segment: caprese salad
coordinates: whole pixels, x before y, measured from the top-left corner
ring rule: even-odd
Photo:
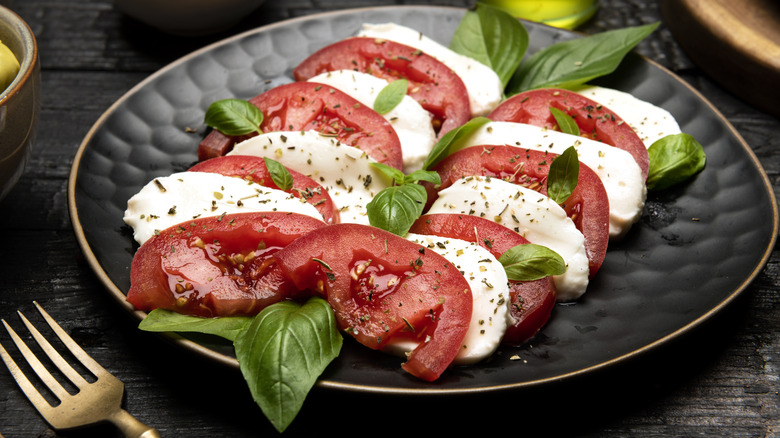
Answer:
[[[321,48],[296,67],[290,82],[267,90],[246,102],[230,98],[212,104],[204,121],[213,128],[198,146],[198,163],[188,170],[152,180],[129,200],[124,218],[139,246],[132,263],[128,301],[150,315],[141,325],[146,330],[207,331],[233,340],[239,362],[254,396],[279,431],[285,429],[298,409],[280,419],[266,411],[254,360],[273,338],[292,332],[315,343],[314,351],[298,352],[306,357],[316,355],[322,369],[339,353],[341,332],[370,348],[405,357],[402,368],[417,378],[433,382],[451,366],[479,363],[492,355],[500,345],[526,344],[549,321],[556,302],[577,301],[600,269],[610,241],[622,238],[640,216],[648,190],[676,183],[700,171],[705,161],[698,143],[682,134],[670,113],[618,91],[583,84],[592,77],[558,73],[558,86],[512,88],[545,67],[520,65],[526,47],[521,43],[508,54],[489,49],[481,56],[454,44],[448,48],[405,26],[368,23],[354,36]],[[481,5],[466,14],[453,41],[472,35],[475,17],[522,42],[525,30],[520,22],[493,8]],[[304,394],[316,380],[317,373],[302,382]],[[639,41],[653,28],[633,29]],[[286,322],[268,323],[281,311]]]

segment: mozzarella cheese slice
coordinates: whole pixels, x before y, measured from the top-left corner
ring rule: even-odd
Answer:
[[[497,74],[489,67],[469,57],[457,53],[428,37],[413,29],[393,23],[373,24],[366,23],[357,35],[389,40],[415,48],[435,58],[453,70],[463,81],[469,95],[472,116],[479,116],[486,115],[499,104],[503,96],[503,85]]]
[[[504,268],[491,253],[477,244],[462,240],[428,235],[408,234],[406,238],[430,250],[437,252],[448,260],[461,271],[470,286],[473,298],[472,316],[469,327],[460,350],[453,363],[459,365],[473,364],[485,359],[494,353],[500,344],[506,330],[512,322],[509,310],[509,300],[508,281]],[[417,343],[406,341],[397,341],[384,348],[388,351],[399,355],[414,349]]]
[[[401,142],[405,174],[421,169],[423,163],[436,141],[436,134],[431,123],[431,114],[427,111],[415,100],[407,94],[395,108],[383,115],[393,127]],[[308,80],[310,81],[325,84],[344,92],[368,107],[373,108],[377,96],[382,89],[388,85],[388,81],[369,74],[348,70],[339,70],[320,74]]]
[[[648,148],[656,141],[666,136],[681,133],[681,128],[673,116],[666,110],[650,103],[639,99],[628,93],[613,89],[590,85],[584,85],[571,90],[601,104],[613,111],[634,129]]]
[[[459,144],[465,147],[488,145],[507,145],[561,154],[570,146],[575,146],[580,161],[592,169],[599,177],[604,185],[609,201],[609,232],[611,240],[622,237],[641,216],[647,193],[645,183],[639,167],[631,155],[625,151],[606,144],[585,138],[522,123],[492,121],[485,124],[463,138]]]
[[[325,188],[340,212],[340,221],[346,223],[356,223],[370,225],[367,215],[366,206],[378,192],[387,187],[389,183],[384,176],[371,165],[375,161],[358,148],[342,144],[336,138],[323,136],[315,131],[295,131],[291,132],[271,132],[256,136],[235,145],[229,155],[246,155],[272,158],[289,168],[312,178]]]
[[[168,176],[155,178],[129,199],[127,208],[124,215],[124,221],[133,228],[135,239],[140,245],[160,231],[196,218],[217,216],[234,213],[268,211],[283,211],[299,213],[322,219],[322,215],[314,207],[303,200],[281,190],[269,188],[240,178],[226,176],[214,173],[196,172],[180,172]]]
[[[545,246],[558,253],[563,259],[566,265],[566,272],[554,277],[559,301],[572,301],[584,294],[589,282],[589,263],[585,249],[585,240],[583,235],[558,204],[538,192],[500,179],[480,176],[473,176],[463,178],[449,187],[440,191],[438,197],[429,210],[430,214],[438,213],[463,214],[482,217],[503,225],[513,230],[534,244]]]

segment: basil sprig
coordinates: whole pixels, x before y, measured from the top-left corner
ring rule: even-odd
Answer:
[[[467,136],[472,133],[477,129],[490,121],[487,117],[475,117],[464,124],[448,132],[438,140],[427,157],[423,165],[423,169],[427,170],[446,157],[459,149],[459,140]]]
[[[196,332],[217,335],[232,341],[240,369],[255,401],[275,428],[281,433],[289,426],[299,412],[308,393],[330,362],[338,356],[343,343],[331,306],[323,298],[313,297],[302,305],[292,301],[283,301],[270,305],[253,317],[200,318],[159,309],[153,310],[138,326],[145,331],[160,331]]]
[[[291,189],[293,185],[293,177],[287,168],[280,163],[267,157],[264,157],[264,161],[274,183],[280,189],[285,191]]]
[[[302,305],[292,301],[283,301],[267,307],[254,318],[236,338],[234,345],[240,368],[254,399],[270,421],[279,432],[284,431],[292,422],[302,406],[307,394],[330,362],[337,357],[341,349],[343,340],[337,326],[333,310],[325,299],[314,297]]]
[[[229,98],[213,102],[208,108],[205,114],[204,119],[205,124],[229,136],[236,136],[249,134],[254,132],[262,134],[260,127],[263,121],[263,114],[256,106],[245,100]]]
[[[561,132],[573,135],[579,136],[580,132],[579,127],[572,116],[563,111],[559,109],[554,107],[550,107],[551,114],[552,114]]]
[[[613,72],[628,52],[658,27],[657,23],[608,31],[551,45],[534,53],[523,62],[514,74],[505,91],[508,96],[530,89],[552,87],[567,88],[584,83],[593,79]]]
[[[442,183],[440,177],[436,172],[421,170],[415,171],[408,175],[404,175],[402,171],[381,163],[372,163],[372,165],[392,181],[392,185],[382,190],[366,205],[367,213],[370,225],[393,233],[400,236],[405,236],[413,224],[421,215],[427,200],[427,193],[424,187],[418,184],[419,180],[438,184]]]
[[[532,281],[551,276],[563,274],[566,270],[566,266],[562,257],[556,252],[544,246],[533,244],[521,244],[511,248],[505,252],[499,257],[498,261],[503,265],[509,280],[516,281]]]
[[[648,148],[649,160],[649,169],[646,183],[649,191],[660,191],[685,181],[702,170],[706,164],[706,156],[701,144],[688,134],[682,133],[664,137],[656,141]]]
[[[146,331],[155,332],[194,332],[215,335],[233,341],[251,319],[251,317],[202,318],[183,314],[163,309],[154,309],[139,323],[139,328]]]
[[[391,111],[400,103],[407,92],[408,88],[408,80],[404,79],[399,79],[389,83],[378,93],[373,105],[373,109],[379,114],[384,115]]]
[[[450,43],[449,48],[457,53],[470,57],[492,68],[498,75],[504,86],[508,83],[514,72],[520,64],[528,46],[529,39],[527,31],[520,21],[504,11],[478,2],[475,10],[466,12],[459,25]]]
[[[574,146],[570,146],[561,154],[554,158],[550,166],[547,181],[547,196],[558,204],[564,203],[572,193],[578,184],[579,170],[579,164],[578,155]]]

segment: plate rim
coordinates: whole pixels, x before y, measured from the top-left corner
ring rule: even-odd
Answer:
[[[554,376],[509,384],[494,385],[477,388],[392,388],[335,382],[322,379],[317,381],[316,386],[326,388],[369,393],[402,394],[462,394],[532,387],[570,379],[628,361],[686,334],[710,319],[729,305],[748,288],[768,262],[778,237],[780,218],[777,199],[766,171],[752,149],[728,119],[697,89],[670,70],[657,62],[633,50],[633,54],[655,67],[686,88],[722,122],[753,163],[770,198],[773,230],[771,237],[758,262],[746,279],[720,302],[697,318],[646,345],[624,354],[584,368]],[[85,236],[76,204],[76,186],[79,168],[86,149],[95,134],[116,108],[139,90],[169,70],[201,54],[251,35],[298,22],[331,16],[344,15],[380,10],[412,10],[416,9],[465,11],[469,9],[452,6],[417,5],[386,5],[388,6],[349,8],[312,14],[279,21],[250,29],[208,44],[176,59],[152,73],[125,92],[101,114],[85,135],[74,156],[68,178],[68,210],[76,240],[92,272],[119,305],[139,322],[146,316],[146,312],[137,310],[126,300],[126,296],[110,278],[101,265]],[[175,345],[209,360],[237,369],[239,365],[235,358],[224,355],[176,333],[155,333]],[[534,26],[547,27],[559,32],[567,32],[584,35],[580,32],[564,30],[533,22]]]

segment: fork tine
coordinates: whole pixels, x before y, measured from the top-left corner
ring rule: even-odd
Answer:
[[[33,370],[43,382],[59,400],[69,396],[67,392],[45,367],[30,349],[4,319],[3,322],[4,325],[17,347]],[[37,403],[35,407],[39,407]]]
[[[48,341],[32,324],[21,312],[17,312],[25,325],[33,336],[36,341],[41,348],[52,361],[55,365],[73,384],[79,388],[81,388],[88,383],[79,373],[74,370],[54,348]]]
[[[19,386],[28,398],[45,418],[47,414],[46,411],[50,406],[49,402],[41,395],[28,379],[8,353],[4,347],[0,343],[0,355],[8,369]],[[5,321],[1,321],[8,327]]]
[[[32,301],[47,323],[58,337],[73,355],[98,378],[103,375],[108,375],[109,373],[96,361],[81,348],[61,327],[36,301]]]

